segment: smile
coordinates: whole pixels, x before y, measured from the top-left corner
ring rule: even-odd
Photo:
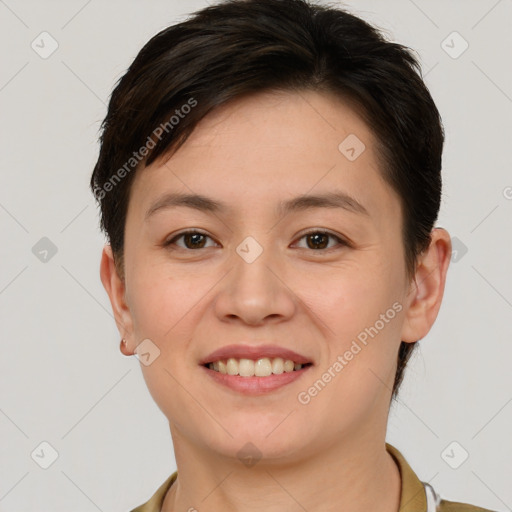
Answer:
[[[204,365],[211,370],[219,373],[233,376],[250,377],[268,377],[272,375],[279,375],[285,373],[289,373],[300,370],[304,367],[312,363],[301,364],[289,359],[284,359],[280,357],[271,358],[266,357],[255,360],[244,358],[230,358],[208,363]]]

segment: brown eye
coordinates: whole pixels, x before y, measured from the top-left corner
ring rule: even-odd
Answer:
[[[323,249],[327,247],[328,243],[329,235],[322,233],[314,233],[306,235],[307,244],[309,248],[314,249]]]
[[[344,240],[337,236],[329,232],[325,231],[311,231],[302,235],[301,240],[306,238],[306,244],[308,249],[315,250],[331,249],[337,245],[328,247],[329,243],[329,239],[335,240],[340,245],[344,246],[348,245]]]
[[[182,232],[163,244],[167,247],[174,245],[180,248],[185,249],[190,249],[192,250],[205,248],[206,241],[209,237],[211,239],[209,236],[199,231],[193,230],[190,231]],[[175,242],[183,238],[184,245],[180,245]]]

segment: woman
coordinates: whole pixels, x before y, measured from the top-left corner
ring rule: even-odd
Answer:
[[[415,512],[485,510],[441,499],[431,486],[421,483],[398,450],[384,441],[390,403],[397,394],[409,355],[435,322],[441,303],[452,248],[448,231],[435,226],[440,204],[443,130],[438,111],[419,73],[419,65],[408,48],[386,41],[372,26],[347,12],[296,0],[236,0],[207,7],[186,21],[163,30],[145,45],[113,92],[103,127],[100,153],[91,181],[109,242],[102,254],[101,274],[122,339],[121,353],[138,356],[149,391],[169,422],[178,469],[138,511],[240,511],[273,510]]]

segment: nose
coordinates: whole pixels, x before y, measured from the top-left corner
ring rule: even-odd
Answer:
[[[239,322],[256,326],[271,322],[278,323],[286,320],[292,317],[296,309],[298,302],[297,297],[293,291],[293,284],[285,273],[281,264],[273,257],[270,249],[263,249],[260,255],[253,261],[249,258],[245,258],[243,251],[235,252],[230,261],[231,269],[221,283],[215,302],[215,312],[221,321]]]

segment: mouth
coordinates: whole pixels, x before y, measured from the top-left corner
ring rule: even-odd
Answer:
[[[199,361],[199,365],[210,379],[214,383],[242,395],[253,396],[261,396],[288,386],[302,377],[316,364],[311,358],[284,347],[269,344],[265,345],[232,344],[218,349]]]
[[[286,359],[279,357],[266,357],[255,359],[230,357],[209,362],[202,364],[205,368],[224,375],[237,376],[248,378],[253,377],[269,377],[273,375],[280,375],[286,373],[297,372],[312,365],[312,362],[300,363],[290,359]]]

